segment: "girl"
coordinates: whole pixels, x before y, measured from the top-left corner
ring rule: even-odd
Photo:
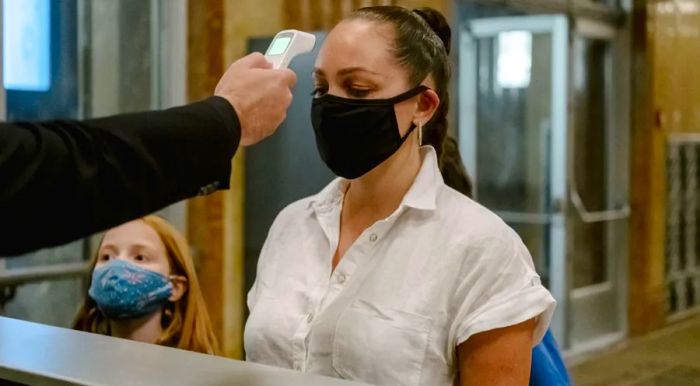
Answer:
[[[217,339],[213,332],[187,243],[180,233],[164,220],[156,216],[147,216],[141,219],[129,222],[107,231],[99,246],[98,252],[92,264],[90,285],[83,304],[78,313],[74,325],[74,329],[139,341],[169,346],[209,354],[219,354]]]

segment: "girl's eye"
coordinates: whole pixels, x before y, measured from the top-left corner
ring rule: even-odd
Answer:
[[[113,258],[112,257],[110,254],[101,254],[99,260],[102,261],[108,261]]]
[[[140,255],[136,255],[134,259],[137,261],[145,261],[145,257],[144,256],[139,254]]]

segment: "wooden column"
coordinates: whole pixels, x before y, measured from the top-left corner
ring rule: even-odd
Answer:
[[[187,220],[187,234],[189,243],[193,248],[203,293],[206,300],[216,335],[222,340],[224,330],[224,316],[222,310],[223,277],[222,276],[224,235],[223,230],[223,217],[225,192],[219,192],[208,196],[195,198],[188,201]],[[220,76],[224,72],[223,49],[223,0],[199,0],[188,2],[188,100],[195,101],[211,96]],[[222,346],[226,347],[226,342],[222,341]]]
[[[632,212],[630,220],[629,301],[629,326],[631,335],[640,335],[661,327],[665,324],[666,306],[664,274],[665,209],[666,186],[665,181],[665,154],[663,125],[661,115],[655,113],[654,78],[658,76],[655,52],[656,42],[653,25],[654,20],[650,18],[648,6],[645,0],[634,1],[632,20],[632,70],[635,78],[632,85],[631,154],[631,182],[630,199]]]
[[[195,252],[202,287],[216,333],[219,338],[225,355],[234,358],[243,359],[243,333],[245,309],[244,242],[244,149],[239,149],[233,161],[230,189],[207,196],[193,199],[188,202],[188,239]],[[199,0],[188,2],[188,97],[192,101],[211,96],[219,78],[230,64],[247,53],[248,38],[255,36],[272,36],[281,29],[282,0]]]

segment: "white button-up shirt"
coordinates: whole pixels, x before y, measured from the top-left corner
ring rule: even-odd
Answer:
[[[440,174],[435,153],[430,146],[420,150],[424,161],[418,175],[397,210],[387,218],[368,227],[347,251],[333,273],[330,266],[339,242],[340,213],[348,181],[338,178],[318,194],[290,205],[280,213],[272,226],[259,260],[256,281],[248,296],[250,312],[244,335],[247,360],[270,365],[382,385],[452,385],[456,375],[456,347],[477,333],[513,325],[535,318],[538,322],[533,342],[538,342],[548,326],[556,302],[541,284],[528,251],[514,231],[490,211],[445,185]]]

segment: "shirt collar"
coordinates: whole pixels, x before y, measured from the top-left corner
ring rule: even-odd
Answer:
[[[422,164],[418,174],[411,187],[404,197],[401,205],[422,210],[435,210],[437,203],[437,196],[440,188],[445,184],[439,169],[437,156],[436,152],[432,146],[423,146],[420,150],[422,160]]]
[[[437,195],[440,187],[445,184],[439,169],[436,151],[430,146],[423,146],[420,150],[422,161],[421,167],[412,185],[404,197],[400,205],[421,210],[436,210]],[[321,191],[312,198],[309,203],[309,208],[322,209],[329,209],[339,204],[342,200],[346,191],[350,181],[339,177],[334,180]]]

